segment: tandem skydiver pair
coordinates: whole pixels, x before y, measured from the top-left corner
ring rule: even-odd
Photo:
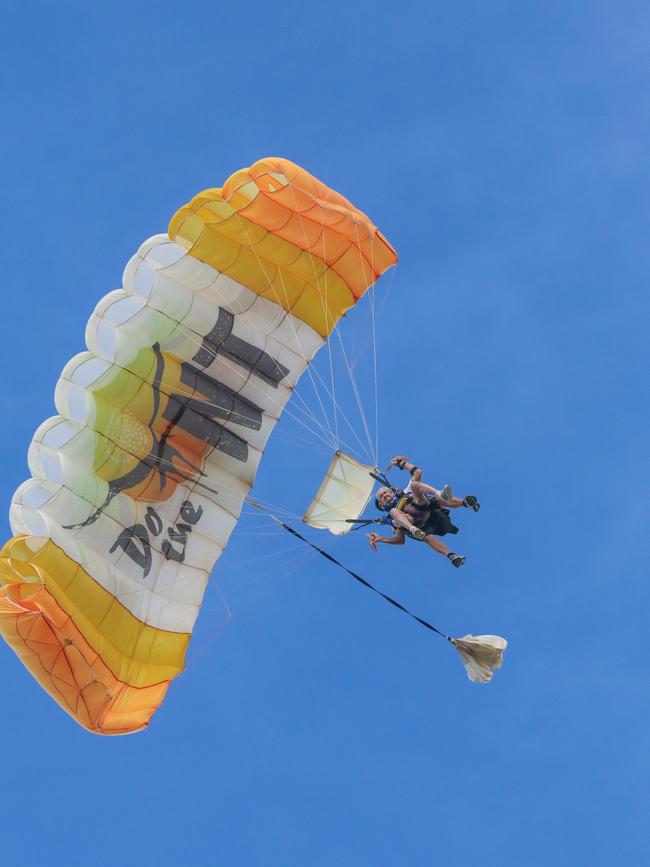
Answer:
[[[392,459],[388,469],[395,467],[410,473],[411,480],[404,490],[390,486],[382,486],[376,493],[375,505],[381,510],[388,513],[382,522],[393,527],[393,536],[383,537],[373,532],[368,534],[372,550],[376,552],[378,543],[403,545],[407,536],[426,543],[433,551],[445,556],[457,569],[465,563],[465,556],[452,551],[438,537],[458,533],[458,528],[452,523],[448,510],[463,507],[479,512],[480,506],[476,496],[468,495],[463,498],[453,497],[450,485],[445,485],[440,490],[422,482],[422,470],[402,455]]]

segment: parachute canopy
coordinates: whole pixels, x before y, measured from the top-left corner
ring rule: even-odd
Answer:
[[[375,483],[370,473],[376,472],[376,468],[364,464],[338,450],[333,457],[324,479],[315,497],[302,519],[305,523],[316,528],[326,529],[337,536],[349,533],[353,526],[349,521],[359,518],[368,504]]]
[[[341,317],[396,260],[396,253],[370,220],[349,201],[288,160],[270,157],[236,173],[220,188],[202,192],[172,218],[168,233],[148,239],[126,266],[122,288],[107,295],[98,304],[86,328],[87,350],[68,362],[55,389],[56,416],[41,424],[28,451],[31,476],[16,492],[9,515],[14,536],[0,552],[0,632],[38,681],[82,726],[101,734],[129,733],[144,728],[163,699],[171,680],[183,670],[187,647],[211,571],[235,527],[269,437],[302,373]]]

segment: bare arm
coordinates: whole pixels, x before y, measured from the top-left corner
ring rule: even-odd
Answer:
[[[373,551],[377,551],[376,547],[377,543],[382,543],[390,545],[403,545],[405,541],[405,537],[404,532],[400,530],[396,530],[395,534],[391,537],[381,537],[374,533],[367,534],[370,541],[370,545]]]
[[[398,455],[392,459],[391,466],[396,466],[409,472],[414,481],[419,482],[422,476],[422,470],[418,467],[409,461],[403,456]]]

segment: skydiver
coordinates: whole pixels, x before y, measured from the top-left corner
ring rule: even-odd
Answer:
[[[371,549],[376,552],[378,543],[397,545],[404,544],[406,533],[418,540],[423,541],[434,551],[446,557],[457,569],[465,563],[465,557],[453,552],[437,537],[457,533],[459,529],[454,526],[449,518],[449,508],[467,507],[477,512],[480,508],[477,498],[471,494],[463,498],[454,497],[449,484],[439,490],[421,481],[422,471],[403,456],[396,456],[391,462],[389,469],[393,466],[407,470],[411,476],[411,481],[404,491],[383,487],[378,490],[375,502],[378,508],[389,513],[389,519],[394,529],[394,535],[390,537],[381,537],[374,533],[369,534]]]

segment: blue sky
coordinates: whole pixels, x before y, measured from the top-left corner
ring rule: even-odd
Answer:
[[[487,688],[469,684],[455,652],[288,538],[261,534],[260,519],[246,515],[215,571],[184,673],[146,734],[105,740],[83,732],[39,689],[6,647],[0,647],[5,824],[1,858],[6,867],[77,865],[385,867],[480,861],[492,865],[648,863],[649,756],[647,656],[648,564],[648,291],[650,12],[641,2],[352,3],[263,5],[25,2],[4,11],[0,50],[4,339],[0,345],[4,410],[0,484],[4,504],[27,474],[26,452],[33,431],[53,410],[52,391],[65,360],[83,348],[83,328],[99,297],[119,285],[124,264],[144,238],[163,230],[177,206],[262,155],[286,155],[341,191],[371,215],[400,252],[400,266],[378,289],[381,451],[412,455],[430,480],[481,496],[481,514],[462,513],[458,546],[469,559],[459,572],[416,545],[371,555],[362,536],[326,543],[337,556],[451,634],[496,632],[510,639],[504,667]],[[300,513],[328,460],[291,447],[280,435],[268,449],[255,492]]]

